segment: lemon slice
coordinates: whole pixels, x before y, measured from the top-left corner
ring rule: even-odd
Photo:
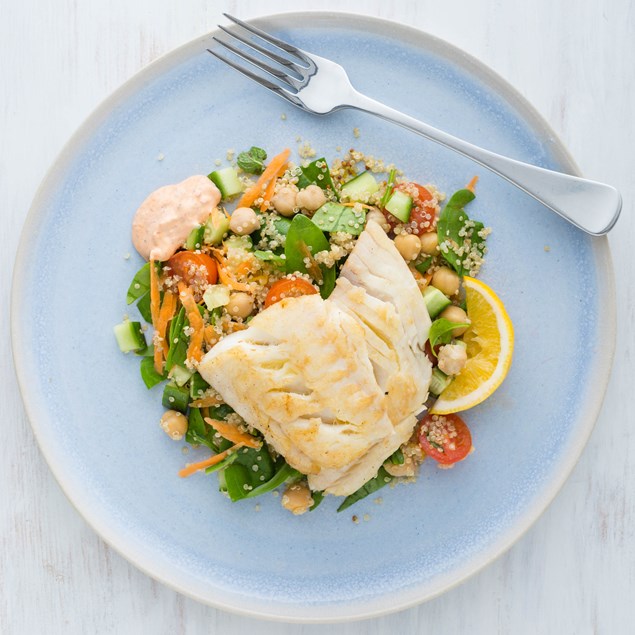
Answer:
[[[467,314],[472,323],[462,339],[467,347],[467,362],[463,369],[440,395],[430,412],[434,414],[446,414],[463,411],[480,403],[490,396],[501,384],[510,368],[514,344],[514,333],[512,324],[503,304],[491,288],[474,278],[464,277],[463,282],[466,293]]]

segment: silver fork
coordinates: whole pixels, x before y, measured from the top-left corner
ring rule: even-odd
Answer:
[[[223,14],[238,26],[231,29],[218,25],[229,38],[213,38],[225,51],[229,51],[243,61],[238,62],[214,49],[207,49],[210,53],[246,76],[302,109],[313,114],[325,115],[343,108],[353,108],[373,114],[404,127],[470,158],[504,178],[576,226],[592,235],[603,235],[613,227],[621,211],[622,201],[620,193],[612,186],[528,164],[491,152],[442,131],[383,104],[355,90],[342,66],[330,60],[302,50],[228,14]]]

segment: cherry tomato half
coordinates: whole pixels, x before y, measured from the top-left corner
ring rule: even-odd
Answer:
[[[427,188],[415,183],[398,184],[395,189],[403,191],[409,195],[412,195],[412,185],[415,188],[417,193],[413,200],[413,204],[409,221],[406,225],[410,228],[412,233],[418,235],[432,231],[436,229],[435,209],[424,205],[428,201],[432,200],[433,196]],[[401,222],[388,212],[384,213],[392,229]]]
[[[468,455],[472,447],[472,439],[469,429],[463,420],[456,414],[439,415],[429,414],[422,421],[419,434],[419,443],[426,454],[440,463],[446,465],[450,465],[462,460]]]
[[[206,254],[189,251],[180,251],[173,255],[165,264],[170,267],[172,273],[178,275],[188,286],[198,281],[205,281],[209,284],[216,284],[218,277],[218,270],[216,262],[212,257]]]
[[[299,277],[293,278],[283,278],[275,282],[271,287],[265,299],[264,307],[266,308],[285,298],[292,297],[299,297],[305,295],[317,294],[318,292],[313,285],[303,278]]]

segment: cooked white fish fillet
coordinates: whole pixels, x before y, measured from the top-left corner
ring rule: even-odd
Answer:
[[[393,427],[385,408],[385,397],[377,382],[367,353],[363,328],[333,303],[324,301],[317,295],[283,300],[257,315],[246,329],[224,338],[201,361],[198,370],[236,412],[262,433],[267,441],[295,468],[306,474],[319,474],[322,469],[341,470],[361,460],[372,446],[392,433]]]
[[[246,329],[223,338],[201,361],[198,371],[249,424],[261,431],[265,438],[294,468],[308,475],[310,488],[338,495],[350,495],[376,474],[382,463],[411,435],[427,396],[432,368],[423,350],[431,321],[417,285],[399,252],[380,226],[370,221],[346,262],[331,297],[325,301],[316,295],[283,300],[257,315]]]

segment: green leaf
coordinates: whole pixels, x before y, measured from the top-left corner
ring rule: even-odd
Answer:
[[[389,459],[393,465],[403,465],[405,460],[403,452],[400,447],[389,457]]]
[[[302,476],[300,472],[294,469],[283,460],[281,464],[277,469],[275,475],[267,482],[249,491],[246,498],[252,498],[271,491],[280,486],[289,480],[294,480]]]
[[[330,170],[326,159],[322,157],[301,168],[301,174],[296,185],[299,189],[303,189],[312,184],[315,184],[325,190],[329,190],[335,193],[335,187],[331,177]]]
[[[321,491],[311,491],[311,496],[313,500],[313,504],[310,506],[309,511],[310,512],[316,509],[322,501],[324,498],[324,493]]]
[[[271,262],[274,266],[285,269],[286,260],[280,255],[270,251],[255,250],[254,254],[258,259]]]
[[[347,496],[340,506],[338,507],[337,511],[341,512],[360,500],[379,490],[391,481],[392,477],[388,473],[382,465],[375,477],[371,479],[359,489],[351,495]]]
[[[330,249],[330,245],[325,235],[312,221],[302,214],[298,214],[292,220],[286,239],[285,250],[286,272],[291,273],[299,272],[310,274],[304,261],[307,248],[313,257],[320,252]],[[334,267],[329,268],[324,265],[319,265],[322,275],[322,284],[319,285],[321,296],[326,299],[335,288],[336,272]]]
[[[484,227],[483,223],[475,220],[473,228],[466,226],[470,220],[464,209],[464,207],[475,198],[474,193],[466,188],[456,192],[450,199],[440,214],[437,227],[438,239],[442,255],[461,277],[467,273],[464,263],[465,259],[472,248],[481,256],[484,254],[484,247],[485,239],[477,235]]]
[[[440,318],[432,322],[429,332],[429,339],[432,350],[436,357],[435,346],[443,344],[448,344],[453,338],[452,333],[454,329],[462,327],[468,327],[470,323],[459,323],[453,322],[445,318]]]
[[[264,162],[267,158],[267,154],[265,150],[258,147],[252,146],[249,151],[242,152],[238,155],[237,162],[238,166],[245,172],[252,174],[261,174],[264,170]]]
[[[147,261],[135,275],[127,291],[127,304],[130,304],[141,297],[147,292],[149,292],[150,286],[150,263]]]
[[[311,220],[315,224],[323,231],[331,233],[334,232],[344,232],[354,235],[359,235],[363,231],[366,221],[366,213],[364,210],[356,211],[350,206],[346,206],[331,202],[327,202],[316,211]]]
[[[154,361],[152,357],[148,356],[144,356],[141,360],[140,367],[140,372],[144,383],[149,390],[156,385],[164,381],[165,377],[157,372],[154,366]]]
[[[142,295],[137,303],[137,308],[139,312],[145,321],[152,324],[152,318],[150,305],[151,301],[150,291],[149,290],[144,294]]]
[[[415,269],[422,274],[426,274],[433,261],[433,257],[429,256],[420,263],[416,265],[415,264]]]
[[[189,325],[189,322],[185,316],[185,310],[182,306],[179,313],[171,320],[168,337],[168,344],[169,348],[166,358],[166,370],[169,371],[176,364],[184,366],[187,355],[187,351],[189,338],[184,334],[183,329]]]

